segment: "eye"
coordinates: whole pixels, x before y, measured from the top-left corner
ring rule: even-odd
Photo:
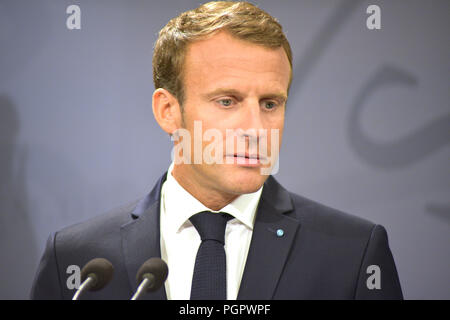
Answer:
[[[277,108],[277,103],[273,101],[265,101],[264,104],[264,108],[270,110],[275,108],[276,106]]]
[[[233,102],[232,99],[226,98],[222,99],[216,101],[221,105],[225,107],[227,107],[231,106]]]

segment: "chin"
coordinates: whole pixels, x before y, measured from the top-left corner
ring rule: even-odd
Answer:
[[[236,168],[236,170],[231,170],[234,172],[227,172],[223,177],[228,188],[227,189],[233,191],[229,193],[239,194],[243,194],[256,192],[264,183],[269,176],[260,174],[259,168],[251,168],[253,169],[245,168]]]

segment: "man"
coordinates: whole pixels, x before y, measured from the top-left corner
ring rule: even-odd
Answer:
[[[153,61],[155,89],[153,96],[153,112],[158,125],[175,140],[174,161],[147,197],[89,221],[62,230],[50,236],[31,293],[33,299],[71,299],[74,293],[66,284],[68,265],[83,265],[94,257],[102,257],[111,261],[115,270],[111,283],[99,292],[87,292],[83,297],[87,299],[129,299],[137,288],[136,273],[143,262],[152,257],[160,257],[168,263],[169,277],[160,289],[144,296],[149,299],[402,299],[402,294],[397,273],[384,228],[365,220],[345,214],[286,191],[269,173],[276,170],[276,161],[282,137],[287,97],[292,77],[292,52],[279,23],[265,12],[248,3],[210,2],[172,19],[161,31],[155,46]]]

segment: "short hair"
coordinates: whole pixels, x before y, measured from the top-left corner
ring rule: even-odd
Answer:
[[[265,11],[248,2],[214,1],[206,3],[195,9],[184,12],[169,21],[160,32],[154,48],[153,59],[153,77],[155,89],[164,88],[177,98],[181,106],[184,101],[183,70],[188,44],[213,34],[223,29],[236,38],[269,48],[283,48],[289,61],[291,69],[289,87],[292,79],[292,53],[290,45],[279,22]]]

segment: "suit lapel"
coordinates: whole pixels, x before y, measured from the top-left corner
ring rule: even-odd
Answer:
[[[272,298],[299,226],[299,221],[285,214],[294,210],[289,193],[270,176],[265,184],[256,216],[252,239],[238,296],[238,300],[261,299],[268,299]],[[128,277],[133,293],[137,290],[136,274],[140,266],[148,259],[152,257],[161,257],[160,244],[160,209],[161,187],[166,179],[166,173],[159,180],[149,195],[143,198],[132,213],[133,220],[121,227],[122,246]],[[163,300],[167,299],[164,284],[159,290],[145,294],[142,299]],[[277,230],[282,230],[284,235],[277,234]]]
[[[244,272],[238,296],[239,300],[259,299],[266,300],[272,298],[299,226],[299,221],[284,214],[293,210],[291,199],[289,193],[280,185],[276,181],[273,177],[269,177],[264,187],[257,213],[252,238]]]
[[[121,227],[122,245],[128,277],[133,293],[137,290],[136,274],[139,268],[146,260],[152,257],[161,257],[160,244],[160,201],[161,187],[166,178],[166,173],[159,180],[151,192],[143,199],[139,203],[132,213],[133,220]],[[164,284],[160,289],[154,292],[150,292],[143,295],[142,299],[161,300],[165,300],[166,296]]]

